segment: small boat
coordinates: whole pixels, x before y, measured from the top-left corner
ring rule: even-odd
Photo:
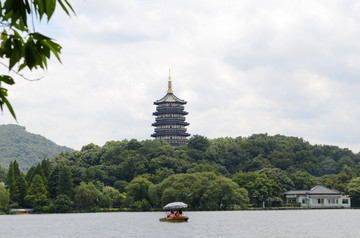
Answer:
[[[186,204],[182,202],[174,202],[166,205],[163,209],[165,210],[166,216],[166,217],[158,219],[162,222],[187,222],[189,218],[185,215],[182,213],[182,209],[183,209],[187,208],[187,204]],[[174,210],[180,211],[181,215],[171,217],[170,214],[171,212],[172,214]]]
[[[31,209],[11,209],[12,213],[16,215],[26,215],[31,214],[29,213],[33,210]]]

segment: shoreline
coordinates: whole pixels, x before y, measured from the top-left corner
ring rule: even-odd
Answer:
[[[239,209],[217,210],[187,210],[187,212],[209,212],[236,211],[287,211],[287,210],[291,211],[296,210],[347,210],[351,209],[356,210],[360,208],[355,207],[351,208],[335,207],[319,207],[315,208],[299,207],[270,207],[268,208],[257,208]],[[117,213],[126,212],[165,212],[161,209],[141,210],[136,210],[124,208],[120,209],[103,210],[89,211],[80,211],[80,210],[64,213],[58,213],[40,212],[36,212],[28,211],[28,213],[18,214],[15,211],[19,209],[13,209],[8,213],[0,213],[0,215],[16,215],[39,214],[68,214],[91,213],[114,213],[119,212]],[[26,209],[24,210],[28,210],[30,209]]]

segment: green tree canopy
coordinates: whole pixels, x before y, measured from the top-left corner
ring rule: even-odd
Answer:
[[[246,189],[240,187],[234,182],[230,179],[222,176],[218,176],[207,188],[205,192],[202,196],[200,200],[201,208],[208,210],[221,210],[228,209],[232,207],[236,207],[245,208],[247,207],[249,202],[248,193]]]
[[[279,188],[280,188],[279,192],[279,196],[280,196],[285,192],[291,190],[295,188],[295,186],[293,182],[287,174],[286,172],[278,168],[264,168],[260,170],[256,172],[258,172],[261,174],[266,174],[269,179],[271,179],[276,182]]]
[[[241,187],[245,188],[248,192],[249,198],[259,205],[267,201],[272,198],[279,196],[279,187],[274,180],[268,178],[266,174],[261,174],[257,172],[251,172],[245,173],[241,172],[234,175],[233,180],[235,182]]]
[[[169,177],[157,185],[150,186],[149,191],[150,202],[157,207],[161,207],[171,202],[178,201],[182,201],[188,204],[190,208],[210,210],[209,209],[217,210],[226,209],[230,207],[238,207],[245,208],[248,204],[247,191],[229,179],[211,172],[197,172],[199,173],[185,174],[176,174]]]
[[[62,194],[58,196],[57,196],[54,201],[53,203],[54,205],[54,209],[56,213],[66,213],[72,211],[73,204],[72,200],[66,195]]]
[[[153,184],[145,178],[138,176],[131,181],[126,188],[127,194],[129,197],[133,198],[134,201],[142,200],[144,199],[148,200],[148,193],[149,187]]]
[[[200,135],[193,135],[189,140],[187,144],[187,147],[190,149],[198,150],[204,152],[205,152],[210,145],[210,141],[205,137]]]
[[[360,177],[356,177],[356,178],[351,179],[349,183],[347,184],[346,191],[349,195],[351,198],[352,207],[360,207]]]
[[[81,209],[85,210],[89,210],[93,208],[97,205],[99,197],[100,197],[101,193],[95,186],[91,181],[87,185],[85,182],[81,182],[80,185],[75,188],[75,197],[74,195],[75,206]]]
[[[318,180],[307,172],[303,171],[298,171],[293,174],[290,175],[295,186],[295,189],[309,189],[316,185],[318,182]]]
[[[109,208],[107,209],[113,208],[114,203],[119,199],[119,195],[120,195],[119,191],[109,186],[105,186],[102,190],[102,192],[100,196],[100,206],[104,208]]]
[[[118,190],[121,194],[122,193],[126,191],[126,186],[129,184],[125,181],[123,180],[119,180],[114,183],[114,188]]]

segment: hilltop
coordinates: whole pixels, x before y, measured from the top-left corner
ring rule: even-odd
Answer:
[[[20,167],[23,171],[27,171],[30,167],[39,163],[42,159],[47,158],[51,158],[63,152],[70,152],[74,150],[64,146],[60,146],[48,139],[43,136],[36,134],[31,133],[26,131],[26,128],[22,126],[9,124],[10,125],[0,125],[0,164],[2,168],[7,169],[10,161],[17,161]]]

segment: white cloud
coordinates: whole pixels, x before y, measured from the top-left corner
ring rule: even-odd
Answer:
[[[32,83],[21,80],[10,88],[10,95],[20,123],[30,131],[44,135],[59,144],[79,149],[84,145],[92,142],[102,145],[108,140],[137,139],[151,139],[154,106],[152,102],[166,94],[167,82],[167,71],[171,67],[175,94],[188,102],[185,109],[190,112],[186,120],[191,123],[187,131],[192,134],[201,134],[211,138],[226,136],[245,136],[257,133],[281,134],[301,137],[313,143],[332,144],[351,148],[357,153],[360,149],[358,122],[360,118],[359,103],[360,48],[358,43],[359,39],[360,5],[357,1],[262,1],[172,1],[156,0],[106,1],[82,0],[73,3],[78,16],[70,18],[58,12],[50,26],[40,28],[56,38],[63,47],[62,64],[52,60],[45,78],[38,82]],[[5,123],[13,122],[6,111],[1,119]]]

